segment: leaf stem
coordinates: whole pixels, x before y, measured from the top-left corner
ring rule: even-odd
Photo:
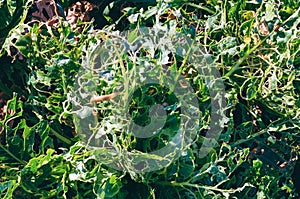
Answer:
[[[66,144],[71,145],[72,143],[73,142],[69,139],[61,135],[56,131],[54,129],[50,128],[50,132],[54,135],[59,139],[66,143]]]
[[[208,13],[215,15],[213,14],[216,14],[216,12],[211,9],[208,8],[204,6],[195,4],[196,3],[187,3],[185,4],[199,9],[209,12]]]
[[[172,186],[187,187],[200,188],[204,189],[209,190],[217,191],[223,193],[235,193],[235,192],[243,190],[246,186],[253,186],[247,183],[243,185],[245,186],[235,189],[221,189],[216,186],[208,186],[196,184],[194,184],[187,182],[178,182],[174,181],[170,182],[163,181],[165,182],[159,182],[159,184],[163,185]]]
[[[244,56],[238,60],[236,64],[235,64],[233,68],[231,68],[229,72],[226,75],[225,73],[225,77],[228,77],[232,75],[232,73],[233,73],[237,70],[238,70],[241,64],[247,59],[249,55],[255,51],[266,39],[267,37],[257,43],[256,45],[246,52]]]
[[[0,145],[1,150],[2,149],[14,159],[23,165],[26,165],[27,163],[25,161],[21,160],[18,158],[12,153],[1,144]]]
[[[61,73],[62,85],[63,83],[62,87],[63,85],[63,90],[65,95],[68,93],[66,83],[65,84],[66,78],[65,77],[64,70],[62,70]]]

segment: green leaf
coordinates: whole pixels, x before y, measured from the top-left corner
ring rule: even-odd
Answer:
[[[51,161],[52,157],[52,155],[55,151],[53,149],[49,149],[47,150],[47,154],[46,156],[44,155],[39,156],[35,158],[30,159],[30,160],[26,166],[26,168],[29,168],[31,172],[37,172],[37,170]]]
[[[130,43],[132,43],[136,41],[139,37],[138,36],[138,31],[140,30],[137,29],[135,29],[129,32],[127,41]]]
[[[270,2],[266,2],[265,7],[266,5],[266,12],[264,17],[266,21],[270,21],[274,19],[276,15],[275,12],[275,4]]]
[[[1,182],[0,185],[0,194],[1,198],[5,199],[9,199],[13,198],[13,193],[14,191],[19,185],[16,180],[9,180],[11,181]]]

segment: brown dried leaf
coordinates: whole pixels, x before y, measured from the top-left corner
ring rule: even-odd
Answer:
[[[260,22],[258,23],[259,31],[260,33],[265,36],[269,34],[269,30],[268,26],[266,22]]]
[[[47,22],[47,25],[51,26],[55,26],[58,24],[59,20],[59,16],[61,16],[61,13],[59,13],[55,2],[54,0],[39,0],[35,2],[37,9],[38,10],[34,12],[33,11],[32,16],[38,20],[43,22]]]
[[[96,8],[98,7],[86,1],[81,1],[73,4],[69,7],[67,14],[66,19],[73,29],[77,30],[82,31],[83,27],[82,25],[78,26],[77,23],[79,19],[82,22],[87,22],[91,21],[90,12],[91,11]]]

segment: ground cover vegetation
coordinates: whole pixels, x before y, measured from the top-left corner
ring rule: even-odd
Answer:
[[[300,163],[299,158],[300,134],[300,1],[296,0],[217,0],[195,1],[176,0],[172,1],[136,0],[123,1],[99,0],[81,1],[55,0],[0,0],[0,137],[0,198],[177,198],[300,198]],[[184,75],[195,91],[201,113],[199,119],[200,123],[197,136],[180,157],[160,170],[142,173],[129,169],[121,171],[111,168],[97,157],[80,139],[80,123],[73,114],[71,94],[79,72],[84,66],[84,57],[92,51],[90,47],[102,42],[110,42],[110,35],[118,35],[123,31],[129,31],[130,39],[135,40],[135,31],[144,27],[158,27],[185,35],[201,45],[205,51],[211,55],[213,64],[218,70],[225,89],[226,117],[225,125],[215,146],[205,157],[199,157],[199,150],[207,132],[211,119],[211,97],[206,82],[196,73],[187,73],[193,66],[188,64],[179,67],[174,61],[170,67]],[[139,139],[129,134],[124,135],[112,120],[107,121],[117,147],[135,151],[150,152],[165,146],[179,127],[180,113],[176,97],[168,89],[152,83],[134,92],[128,107],[135,121],[144,126],[148,121],[149,106],[156,103],[164,103],[168,114],[165,132],[151,138]],[[145,65],[154,63],[158,60],[170,59],[168,54],[152,49],[145,49],[138,57]],[[119,79],[115,77],[112,84],[106,75],[95,88],[98,95],[108,95],[113,91]],[[104,108],[112,107],[109,100],[98,104],[97,111],[99,121],[111,113]],[[129,71],[132,55],[128,54],[121,59]],[[120,73],[118,77],[130,82],[130,76],[125,76]],[[172,57],[180,63],[184,62],[184,57]],[[116,73],[122,69],[116,68]]]

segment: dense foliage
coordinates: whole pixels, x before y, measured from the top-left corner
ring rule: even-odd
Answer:
[[[280,0],[260,1],[256,0],[158,1],[135,0],[125,1],[79,1],[48,1],[2,0],[0,4],[0,43],[1,47],[0,56],[0,194],[1,198],[264,198],[296,198],[300,196],[299,160],[300,128],[300,47],[300,1]],[[80,123],[73,113],[71,96],[79,74],[85,64],[84,56],[91,53],[91,47],[100,42],[111,42],[109,35],[118,35],[123,31],[129,31],[130,39],[134,40],[135,31],[143,27],[162,27],[168,31],[173,30],[193,39],[211,54],[214,66],[218,69],[225,87],[226,107],[226,123],[215,147],[204,157],[199,157],[199,150],[209,128],[211,107],[209,90],[204,80],[194,73],[187,73],[193,66],[187,64],[181,67],[173,63],[173,70],[177,70],[185,76],[192,86],[198,98],[200,114],[200,124],[196,138],[180,157],[163,169],[143,173],[137,172],[133,169],[116,170],[104,163],[93,151],[86,147],[80,138]],[[146,152],[155,150],[163,146],[176,132],[180,118],[176,97],[165,88],[153,83],[134,92],[129,107],[135,122],[144,125],[148,122],[147,112],[152,104],[167,102],[168,120],[163,134],[150,138],[138,139],[131,135],[124,135],[112,118],[109,122],[112,133],[116,136],[116,145],[121,148]],[[146,66],[169,56],[153,49],[139,53],[139,58]],[[96,88],[98,96],[111,93],[119,79],[115,78],[114,83],[110,83],[104,78]],[[109,113],[104,109],[113,107],[108,101],[97,106],[99,120]],[[119,58],[129,67],[133,56],[128,54]],[[128,83],[133,76],[121,74],[119,78]],[[184,63],[184,57],[174,57],[179,63]]]

